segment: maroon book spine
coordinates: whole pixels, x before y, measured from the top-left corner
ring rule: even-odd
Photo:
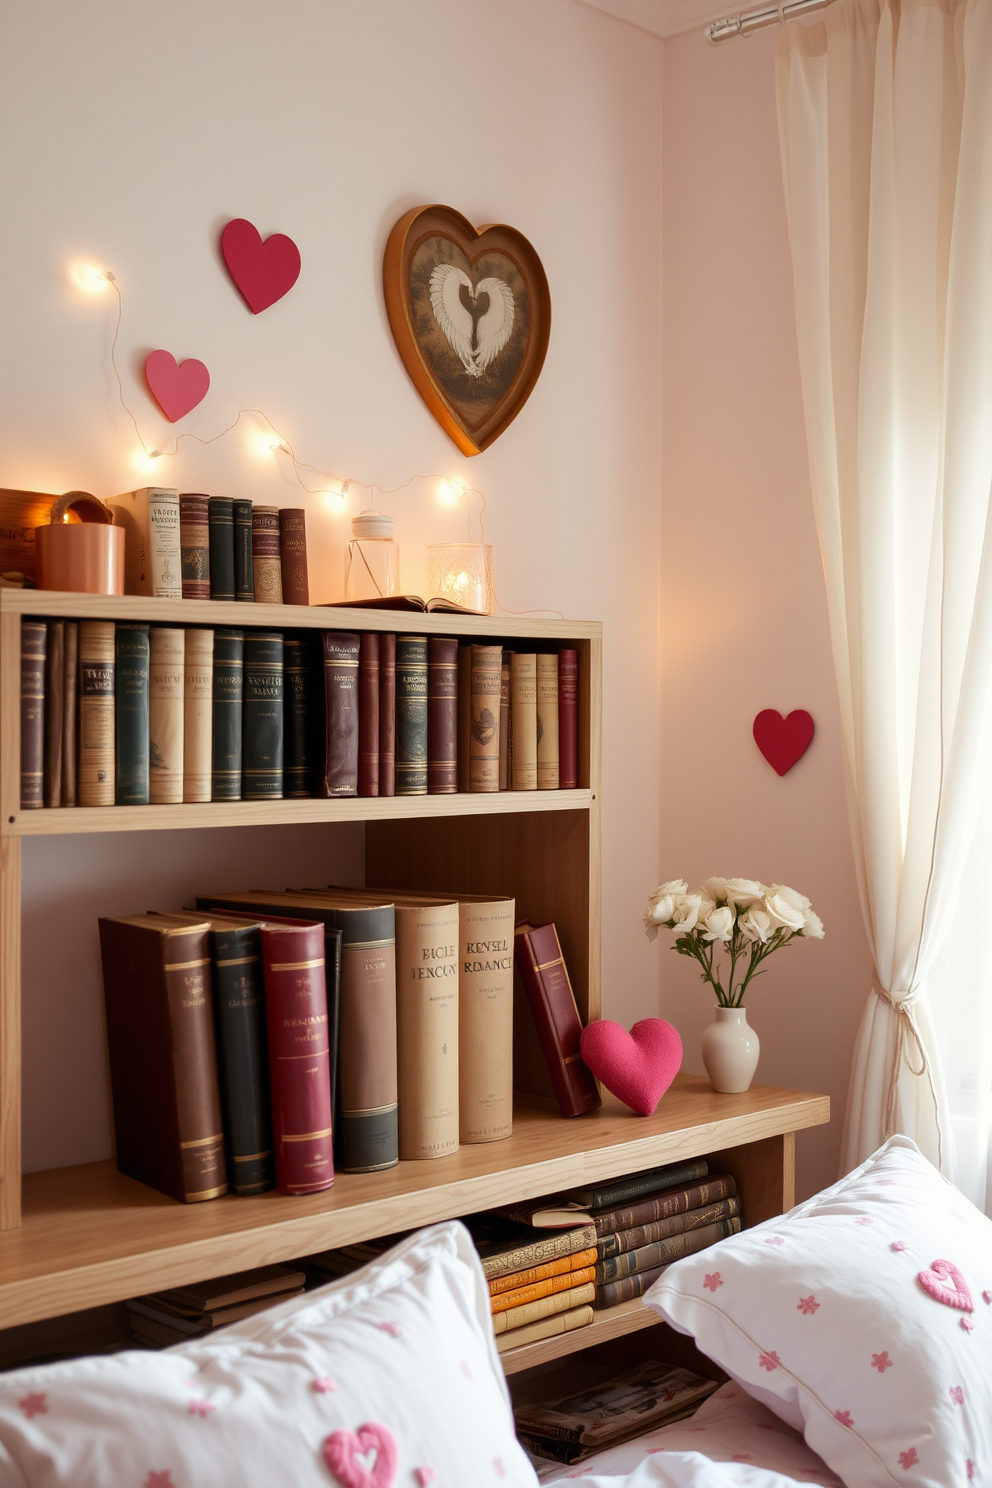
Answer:
[[[430,637],[428,644],[428,761],[427,772],[428,794],[458,793],[458,758],[457,743],[458,719],[458,638]]]
[[[379,795],[386,796],[395,796],[395,690],[396,672],[395,667],[396,635],[387,633],[379,635]]]
[[[306,517],[304,509],[281,508],[279,512],[280,556],[283,598],[283,603],[304,606],[309,605]]]
[[[566,1117],[584,1114],[599,1107],[601,1100],[595,1080],[580,1055],[581,1022],[554,923],[538,927],[522,926],[515,934],[515,961],[527,999],[561,1113]]]
[[[262,925],[261,934],[269,1056],[276,1185],[280,1193],[300,1195],[328,1189],[334,1181],[332,1142],[331,1089],[323,924],[298,926]]]
[[[358,791],[359,713],[359,687],[358,683],[360,642],[358,635],[331,631],[323,633],[323,661],[325,712],[326,718],[324,770],[321,795],[328,798],[356,796]]]
[[[363,633],[360,638],[359,663],[359,727],[358,794],[364,797],[379,796],[379,740],[380,638],[377,633]]]
[[[578,655],[575,649],[564,649],[559,651],[559,789],[573,789],[578,787]]]

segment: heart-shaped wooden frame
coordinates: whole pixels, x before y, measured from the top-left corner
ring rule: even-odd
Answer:
[[[530,242],[517,230],[499,223],[477,229],[457,211],[441,205],[431,205],[409,210],[392,228],[384,253],[383,276],[386,309],[395,342],[408,373],[430,412],[463,453],[471,456],[489,447],[505,430],[529,398],[543,366],[550,334],[551,312],[549,285],[539,257]],[[455,317],[460,303],[471,322],[471,336],[452,339],[433,305],[432,276],[445,263],[458,269],[468,298],[456,296]],[[472,313],[486,294],[486,307],[498,304],[505,334],[486,340],[477,338],[485,312]],[[493,282],[493,290],[478,292],[486,278]]]

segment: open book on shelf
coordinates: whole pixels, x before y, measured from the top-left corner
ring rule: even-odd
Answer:
[[[397,595],[366,599],[330,602],[326,607],[340,607],[412,611],[426,613],[452,613],[472,615],[482,615],[487,612],[472,609],[458,604],[448,599],[437,597],[426,600],[416,595]]]

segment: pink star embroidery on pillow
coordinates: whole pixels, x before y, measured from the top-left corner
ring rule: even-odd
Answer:
[[[470,1381],[473,1381],[474,1377],[468,1363],[463,1359],[459,1361],[461,1371],[465,1378]]]
[[[175,1488],[171,1475],[171,1470],[157,1471],[151,1469],[143,1485],[143,1488]]]
[[[988,1304],[992,1304],[992,1290],[987,1289],[982,1292],[983,1300]]]
[[[969,1334],[974,1329],[974,1325],[969,1317],[962,1317],[960,1320],[960,1327]]]
[[[493,1459],[493,1465],[497,1475],[502,1478],[506,1476],[506,1469],[502,1457],[497,1457]]]
[[[49,1409],[47,1405],[47,1395],[43,1393],[29,1392],[27,1396],[18,1401],[18,1406],[28,1420],[32,1420],[35,1415],[47,1413]]]
[[[710,1273],[705,1275],[703,1284],[704,1289],[708,1289],[715,1293],[718,1288],[723,1285],[723,1280],[720,1272]]]
[[[963,1387],[959,1386],[949,1387],[949,1395],[952,1402],[957,1405],[963,1406],[965,1398]]]
[[[834,1419],[840,1424],[846,1427],[853,1427],[854,1423],[850,1411],[846,1410],[839,1410],[834,1412]]]
[[[976,1464],[970,1459],[966,1459],[966,1470],[969,1481],[974,1478],[976,1470]]]
[[[907,1450],[900,1453],[899,1458],[900,1465],[905,1469],[907,1469],[918,1464],[919,1460],[917,1449],[912,1447]]]
[[[895,1180],[889,1179],[881,1179],[877,1181],[877,1186],[883,1187],[894,1186]]]
[[[779,1357],[775,1351],[769,1351],[759,1354],[759,1365],[770,1373],[779,1366],[781,1362]]]
[[[312,1383],[312,1389],[318,1393],[329,1393],[337,1391],[337,1382],[330,1376],[323,1376],[315,1379]]]
[[[419,1488],[427,1488],[436,1481],[436,1473],[433,1467],[429,1466],[420,1466],[415,1469],[415,1474]]]
[[[205,1418],[216,1409],[215,1405],[204,1399],[197,1398],[190,1401],[188,1406],[189,1414]]]
[[[402,1330],[399,1324],[394,1321],[388,1320],[377,1324],[378,1328],[396,1339],[401,1335]]]
[[[810,1296],[801,1298],[796,1308],[804,1315],[813,1315],[818,1311],[821,1305],[817,1300],[812,1293]]]
[[[856,1219],[856,1223],[861,1226],[868,1226],[873,1225],[875,1221],[869,1217],[863,1216]]]
[[[905,1241],[898,1240],[891,1243],[891,1249],[895,1252],[901,1252],[907,1250],[907,1245]]]
[[[764,1242],[766,1245],[779,1247],[785,1243],[783,1237],[775,1235],[770,1237],[764,1237]]]
[[[893,1367],[893,1363],[887,1351],[872,1355],[871,1366],[876,1369],[880,1374],[884,1374],[886,1369]]]

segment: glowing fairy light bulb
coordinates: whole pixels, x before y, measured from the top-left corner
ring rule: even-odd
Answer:
[[[440,483],[438,493],[439,502],[446,506],[454,506],[464,494],[465,489],[461,482],[453,478],[444,478]]]
[[[75,265],[72,271],[73,277],[78,286],[88,293],[96,294],[104,291],[115,281],[115,277],[111,271],[99,268],[91,264],[80,263]]]

